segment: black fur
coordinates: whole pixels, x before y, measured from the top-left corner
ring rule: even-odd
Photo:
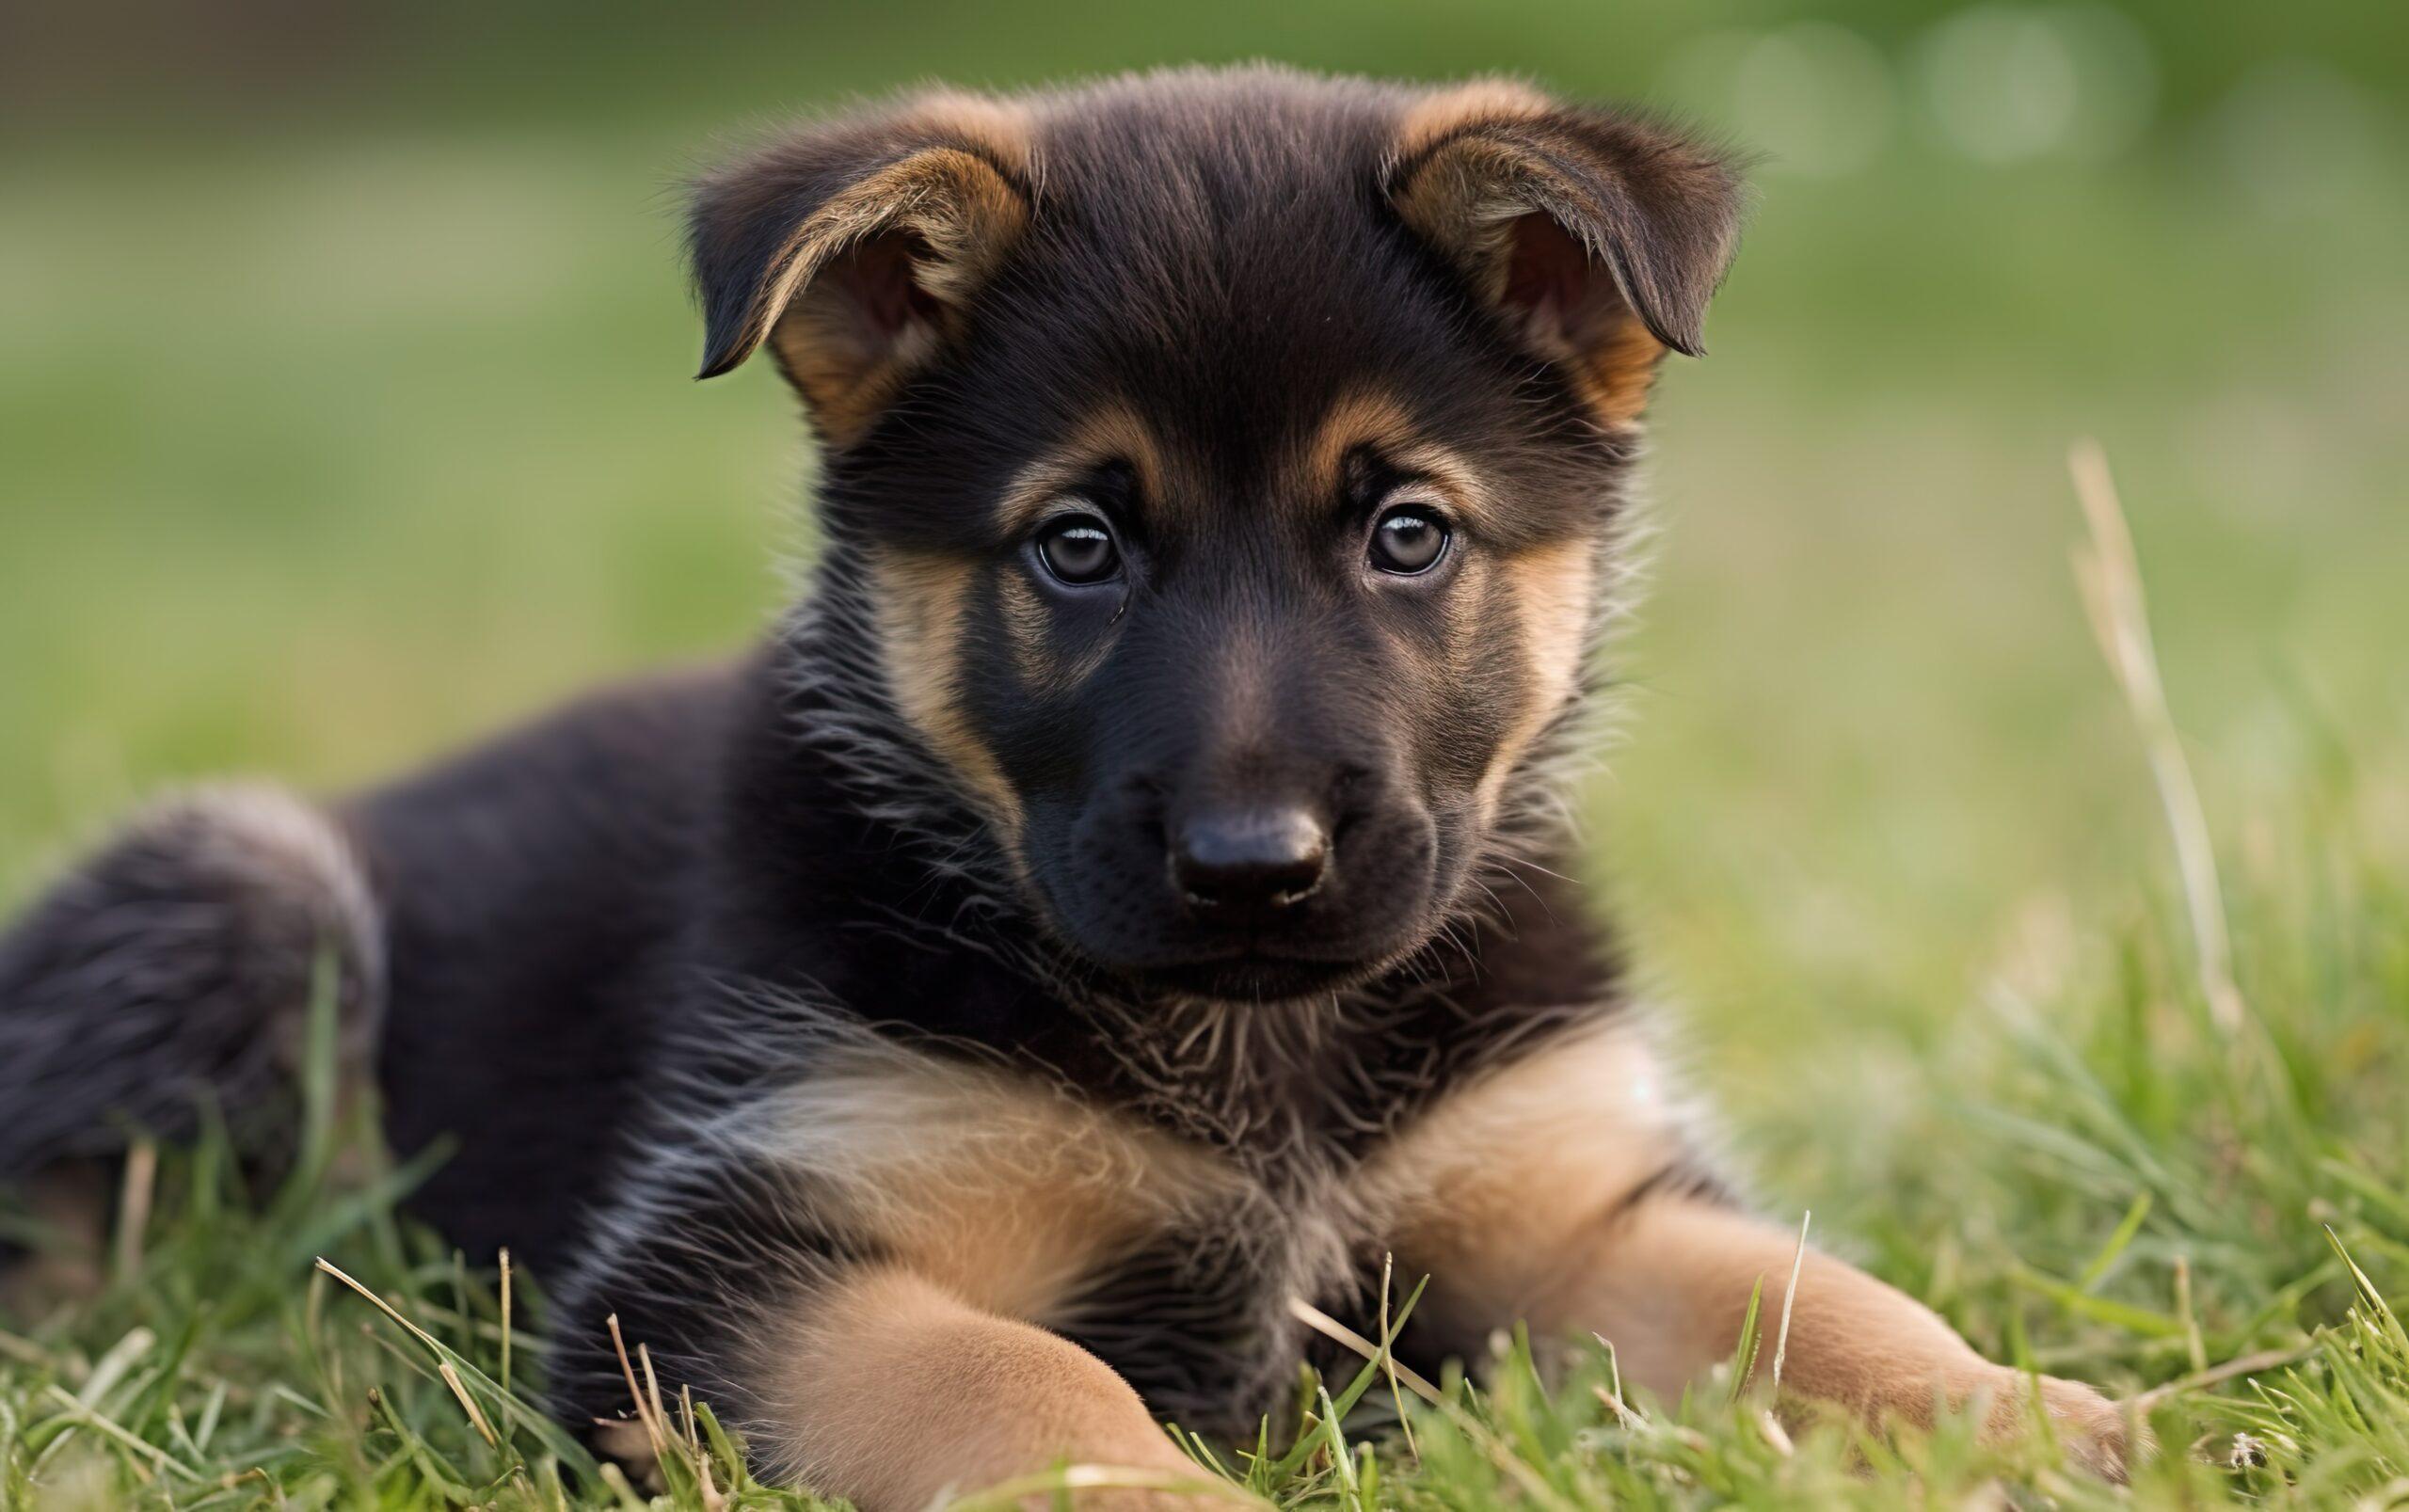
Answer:
[[[278,827],[302,811],[281,796],[234,789],[163,804],[56,887],[0,940],[0,1176],[23,1173],[48,1160],[114,1152],[131,1123],[171,1137],[188,1137],[204,1112],[252,1122],[247,1134],[273,1137],[251,1117],[299,1065],[312,996],[326,969],[345,1017],[357,1026],[370,1008],[380,950],[331,889],[320,858],[295,849]]]
[[[851,299],[897,257],[924,283],[812,315],[859,325],[870,351],[893,321],[933,328],[871,419],[826,457],[817,500],[826,544],[811,597],[742,662],[608,692],[433,772],[334,805],[377,914],[373,977],[351,953],[394,1144],[458,1141],[416,1208],[478,1259],[505,1244],[563,1283],[552,1390],[574,1423],[627,1405],[600,1319],[614,1311],[671,1378],[751,1409],[726,1360],[762,1309],[877,1249],[818,1219],[810,1173],[761,1169],[702,1137],[812,1074],[831,1035],[866,1034],[1020,1074],[1129,1113],[1241,1171],[1243,1195],[1101,1265],[1058,1323],[1190,1425],[1243,1432],[1273,1406],[1306,1342],[1284,1310],[1291,1288],[1361,1320],[1380,1235],[1300,1226],[1380,1143],[1463,1077],[1621,1008],[1616,955],[1571,886],[1545,773],[1578,726],[1534,687],[1509,581],[1358,582],[1364,539],[1396,461],[1364,446],[1328,492],[1294,461],[1335,404],[1372,387],[1499,500],[1473,547],[1497,562],[1565,548],[1595,565],[1587,629],[1603,614],[1635,436],[1493,309],[1477,275],[1403,215],[1394,196],[1451,136],[1400,144],[1415,91],[1248,70],[1119,82],[1020,106],[1032,149],[904,107],[806,134],[705,184],[693,239],[709,326],[707,373],[731,366],[780,319],[761,303],[808,220],[849,189],[933,146],[975,155],[1027,215],[976,293],[932,295],[933,231],[869,223],[833,254],[830,287]],[[262,1027],[293,1001],[324,905],[254,885],[170,826],[145,829],[67,882],[0,945],[0,1176],[97,1143],[113,1111],[176,1130],[190,1083],[248,1105],[271,1077]],[[1565,110],[1468,123],[1545,166],[1532,206],[1600,261],[1586,306],[1686,349],[1730,245],[1735,191],[1715,155],[1624,117]],[[1064,485],[1121,530],[1131,567],[1113,593],[1056,592],[996,514],[1010,483],[1110,400],[1140,415],[1168,458],[1151,493],[1125,456]],[[1165,883],[1164,836],[1197,807],[1278,800],[1309,809],[1330,836],[1328,874],[1304,902],[1231,924]],[[963,589],[949,708],[1017,798],[1019,835],[900,697],[886,634],[897,555],[957,565]],[[1077,679],[1048,672],[1102,646]]]

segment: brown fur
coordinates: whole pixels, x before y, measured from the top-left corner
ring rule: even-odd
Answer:
[[[1571,1041],[1465,1089],[1396,1143],[1375,1174],[1398,1209],[1397,1260],[1408,1272],[1432,1275],[1431,1316],[1471,1336],[1506,1318],[1525,1320],[1538,1337],[1603,1337],[1613,1347],[1622,1379],[1668,1400],[1734,1351],[1751,1293],[1762,1283],[1764,1346],[1755,1368],[1770,1377],[1776,1335],[1789,1311],[1783,1389],[1861,1415],[1930,1424],[1938,1403],[1960,1409],[1979,1396],[1987,1399],[1986,1434],[2012,1439],[2030,1425],[2030,1383],[2018,1372],[1989,1363],[1923,1305],[1842,1262],[1811,1249],[1799,1257],[1798,1235],[1655,1177],[1681,1155],[1679,1113],[1661,1068],[1629,1027]],[[2122,1478],[2129,1439],[2122,1414],[2087,1387],[2042,1377],[2041,1398],[2068,1451],[2101,1473]],[[1797,1302],[1788,1300],[1793,1262],[1800,1263]]]
[[[1530,671],[1524,709],[1503,742],[1480,790],[1482,804],[1494,807],[1505,786],[1549,728],[1579,692],[1583,664],[1589,644],[1597,578],[1596,547],[1586,539],[1576,538],[1527,549],[1507,559],[1501,565],[1517,618],[1516,636]]]
[[[848,191],[799,229],[782,260],[782,271],[764,292],[759,316],[783,367],[838,445],[853,438],[884,407],[902,375],[931,350],[938,334],[915,320],[899,335],[882,331],[863,310],[859,281],[907,276],[948,310],[956,309],[987,275],[1026,223],[1029,207],[984,157],[956,149],[937,148],[922,151]],[[855,263],[815,281],[822,268],[848,252]]]
[[[1395,151],[1399,159],[1419,156],[1440,142],[1477,124],[1501,120],[1529,120],[1544,116],[1553,106],[1546,95],[1520,80],[1490,76],[1434,91],[1407,108],[1399,124]]]
[[[1066,439],[1035,463],[1022,469],[1003,491],[994,510],[997,536],[1008,540],[1026,533],[1099,465],[1112,460],[1124,461],[1135,471],[1140,488],[1149,497],[1160,499],[1171,478],[1171,461],[1158,437],[1125,403],[1104,402],[1074,427]],[[1056,658],[1048,644],[1048,613],[1032,585],[1019,575],[1006,575],[997,583],[1004,625],[1020,676],[1033,686],[1061,691],[1083,680],[1111,653],[1113,637],[1096,637],[1073,659]]]
[[[1594,414],[1605,427],[1626,430],[1637,424],[1667,349],[1639,321],[1625,319],[1611,323],[1610,328],[1594,339],[1588,349],[1573,354],[1572,371]]]
[[[1113,400],[1098,405],[1038,462],[1022,470],[1005,488],[995,509],[997,533],[1008,538],[1029,528],[1042,512],[1100,463],[1116,459],[1127,462],[1136,472],[1141,490],[1152,499],[1166,497],[1171,472],[1169,457],[1155,432],[1125,401]]]
[[[1393,1211],[1398,1266],[1409,1274],[1433,1276],[1432,1315],[1477,1333],[1504,1319],[1520,1317],[1555,1284],[1557,1268],[1585,1228],[1614,1208],[1679,1150],[1677,1127],[1662,1075],[1637,1034],[1628,1025],[1608,1027],[1519,1061],[1454,1093],[1400,1137],[1367,1172],[1368,1185]]]
[[[1938,1405],[1961,1411],[1982,1397],[1986,1437],[2007,1441],[2030,1430],[2032,1382],[2019,1372],[1985,1361],[1929,1308],[1841,1261],[1809,1249],[1802,1259],[1795,1305],[1790,1295],[1790,1270],[1797,1256],[1797,1234],[1722,1206],[1669,1192],[1645,1198],[1617,1221],[1599,1227],[1561,1252],[1562,1281],[1524,1313],[1535,1329],[1594,1331],[1613,1343],[1625,1378],[1668,1397],[1734,1349],[1751,1292],[1762,1282],[1765,1345],[1754,1368],[1770,1377],[1774,1338],[1790,1313],[1783,1389],[1875,1421],[1889,1418],[1929,1426]],[[2130,1438],[2123,1413],[2087,1387],[2044,1376],[2037,1384],[2056,1434],[2077,1460],[2112,1478],[2123,1479]]]
[[[1301,497],[1317,500],[1337,497],[1342,490],[1344,467],[1349,454],[1364,448],[1376,448],[1397,469],[1418,475],[1444,504],[1475,525],[1495,525],[1507,507],[1482,481],[1477,470],[1448,449],[1432,442],[1409,408],[1395,396],[1375,390],[1361,390],[1343,396],[1310,432],[1299,453],[1300,462],[1294,485]]]
[[[1061,1459],[1163,1470],[1183,1467],[1132,1394],[1103,1363],[1039,1328],[1100,1264],[1243,1187],[1239,1174],[1177,1140],[998,1074],[882,1050],[799,1089],[763,1153],[825,1172],[807,1146],[842,1147],[851,1163],[826,1212],[894,1258],[790,1305],[751,1368],[760,1398],[781,1406],[772,1461],[870,1509],[926,1505],[933,1496],[1037,1472]],[[1432,1276],[1424,1324],[1472,1340],[1509,1319],[1525,1319],[1542,1339],[1598,1334],[1613,1345],[1623,1380],[1667,1399],[1732,1352],[1750,1294],[1761,1285],[1767,1339],[1789,1311],[1783,1389],[1861,1415],[1929,1424],[1936,1407],[1988,1402],[1986,1433],[2003,1440],[2026,1430],[2032,1410],[2026,1378],[1985,1361],[1922,1305],[1842,1263],[1809,1249],[1795,1307],[1788,1300],[1796,1235],[1655,1178],[1682,1155],[1683,1109],[1643,1036],[1627,1022],[1578,1035],[1465,1086],[1412,1123],[1356,1178],[1349,1208],[1407,1273]],[[2072,1453],[2105,1474],[2121,1474],[2128,1428],[2114,1408],[2086,1388],[2043,1377],[2040,1400]],[[832,1377],[851,1383],[838,1393],[814,1388]],[[1770,1343],[1755,1367],[1770,1377]]]
[[[1166,1134],[1013,1075],[880,1046],[832,1055],[829,1070],[787,1094],[776,1125],[760,1145],[761,1158],[818,1173],[827,1184],[825,1218],[874,1244],[914,1273],[978,1307],[1025,1320],[1053,1320],[1078,1283],[1123,1249],[1236,1188],[1236,1174]]]
[[[1094,1357],[1039,1329],[969,1305],[956,1294],[905,1269],[866,1268],[825,1290],[792,1316],[788,1333],[770,1341],[775,1360],[769,1398],[785,1406],[790,1439],[756,1449],[825,1494],[848,1498],[866,1509],[916,1509],[1063,1463],[1134,1470],[1167,1484],[1204,1483],[1205,1474],[1173,1448],[1130,1387]],[[1081,1493],[1075,1504],[1088,1510],[1193,1507],[1206,1501],[1160,1490],[1125,1489]],[[1050,1491],[1026,1497],[1032,1509],[1055,1504]]]
[[[882,622],[879,631],[889,684],[900,709],[985,809],[985,816],[1008,839],[1020,832],[1021,815],[1018,795],[997,769],[994,757],[962,718],[953,686],[957,672],[962,616],[973,569],[963,562],[937,554],[888,552],[874,564]]]

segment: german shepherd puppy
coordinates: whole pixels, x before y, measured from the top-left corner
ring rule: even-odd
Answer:
[[[1795,1240],[1745,1210],[1703,1160],[1585,901],[1550,772],[1579,740],[1596,639],[1625,580],[1626,494],[1651,377],[1667,351],[1692,353],[1734,244],[1743,191],[1723,154],[1649,121],[1492,81],[1434,90],[1253,69],[1157,74],[1016,99],[931,92],[782,136],[700,182],[690,224],[710,376],[769,347],[824,442],[816,502],[825,545],[806,600],[735,665],[615,688],[429,772],[322,806],[264,789],[201,794],[157,810],[40,900],[0,947],[0,1173],[105,1151],[112,1127],[188,1128],[196,1088],[231,1111],[257,1106],[286,1073],[313,966],[330,949],[397,1148],[457,1139],[416,1207],[471,1255],[510,1245],[554,1284],[550,1392],[573,1424],[620,1417],[630,1398],[604,1319],[742,1427],[760,1471],[890,1510],[1057,1461],[1184,1466],[1156,1419],[1249,1438],[1316,1343],[1290,1312],[1300,1297],[1366,1331],[1383,1257],[1432,1283],[1402,1348],[1426,1361],[1476,1353],[1498,1324],[1611,1339],[1626,1380],[1668,1394],[1731,1350],[1753,1286],[1783,1307]],[[1981,1359],[1923,1306],[1835,1260],[1804,1256],[1784,1386],[1875,1417],[1982,1400],[2000,1436],[2033,1421],[2028,1380]],[[2041,1404],[2076,1456],[2116,1474],[2128,1429],[2091,1389],[2042,1378]]]

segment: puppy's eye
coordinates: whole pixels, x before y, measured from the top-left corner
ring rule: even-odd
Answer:
[[[1380,571],[1401,576],[1415,576],[1430,570],[1445,555],[1452,534],[1436,513],[1424,505],[1407,504],[1389,508],[1377,520],[1368,550],[1370,564]]]
[[[1076,586],[1103,582],[1118,575],[1121,564],[1120,553],[1108,526],[1097,517],[1081,515],[1063,517],[1045,526],[1036,539],[1036,553],[1047,572],[1062,583]]]

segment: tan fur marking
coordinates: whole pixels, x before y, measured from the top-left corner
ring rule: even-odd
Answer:
[[[974,734],[958,705],[956,680],[960,658],[961,622],[973,571],[969,563],[942,555],[885,550],[871,561],[886,673],[899,709],[960,780],[1004,838],[1007,851],[1017,857],[1022,815],[1018,798],[992,755]]]
[[[1027,124],[1013,108],[971,95],[943,95],[923,103],[919,116],[929,129],[969,139],[979,150],[950,145],[925,148],[846,188],[795,230],[755,299],[747,330],[738,342],[740,354],[767,340],[831,439],[841,445],[856,438],[914,365],[925,358],[939,333],[916,326],[886,348],[863,339],[857,315],[841,296],[815,289],[814,281],[837,260],[886,234],[906,234],[917,242],[911,273],[919,286],[949,312],[957,312],[993,273],[1027,225],[1029,210],[1021,193],[1002,177],[997,167],[1024,170],[1029,158]]]
[[[1676,1153],[1673,1132],[1681,1121],[1652,1056],[1632,1027],[1611,1026],[1507,1067],[1451,1097],[1404,1134],[1371,1173],[1380,1195],[1393,1205],[1399,1266],[1434,1277],[1427,1315],[1461,1337],[1521,1319],[1541,1339],[1600,1334],[1612,1344],[1622,1379],[1667,1400],[1734,1350],[1750,1294],[1763,1281],[1762,1318],[1782,1316],[1798,1234],[1677,1189],[1641,1190]],[[1888,1415],[1928,1424],[1937,1400],[1960,1405],[1986,1393],[1986,1433],[2006,1440],[2031,1424],[2021,1376],[1986,1361],[1923,1305],[1838,1260],[1809,1249],[1801,1263],[1782,1380],[1785,1390],[1875,1419]],[[2114,1406],[2085,1386],[2044,1378],[2041,1398],[2071,1452],[2102,1473],[2121,1474],[2127,1435]]]
[[[1667,1399],[1735,1348],[1751,1292],[1762,1282],[1761,1318],[1790,1317],[1782,1387],[1793,1394],[1843,1407],[1870,1422],[1890,1418],[1929,1426],[1941,1401],[1956,1411],[1985,1397],[1984,1437],[2007,1441],[2032,1431],[2029,1383],[2020,1372],[1990,1363],[1922,1303],[1838,1260],[1811,1249],[1800,1259],[1795,1233],[1697,1199],[1669,1194],[1643,1201],[1621,1223],[1597,1231],[1563,1250],[1562,1283],[1525,1314],[1535,1330],[1602,1333],[1614,1344],[1624,1378]],[[2060,1440],[2076,1459],[2113,1480],[2124,1476],[2130,1437],[2119,1410],[2106,1397],[2080,1383],[2042,1377],[2039,1393]],[[1796,1302],[1788,1300],[1793,1262],[1800,1264]],[[1759,1371],[1770,1372],[1770,1357],[1760,1357]]]
[[[833,1054],[827,1070],[789,1092],[761,1153],[812,1173],[828,1189],[836,1221],[972,1304],[1017,1318],[1051,1319],[1077,1281],[1111,1254],[1211,1200],[1235,1196],[1237,1177],[1199,1151],[1015,1075],[876,1047]]]
[[[1067,439],[1022,470],[1005,489],[996,508],[997,530],[1007,539],[1019,536],[1086,480],[1097,466],[1119,459],[1134,469],[1142,497],[1160,501],[1167,479],[1167,460],[1157,437],[1125,403],[1111,401],[1102,404],[1073,428]],[[1053,614],[1026,581],[1007,575],[999,589],[1005,625],[1018,674],[1030,684],[1060,689],[1074,686],[1094,671],[1110,648],[1112,636],[1100,637],[1074,659],[1056,659],[1047,642]]]
[[[1488,122],[1536,119],[1553,108],[1544,97],[1508,81],[1493,81],[1434,97],[1409,112],[1400,127],[1396,160],[1408,167],[1395,193],[1400,215],[1462,268],[1485,301],[1496,305],[1505,295],[1516,223],[1528,215],[1549,214],[1572,193],[1550,168],[1510,145],[1475,135],[1450,142],[1449,135]],[[1639,419],[1666,348],[1628,307],[1618,309],[1577,342],[1552,329],[1524,332],[1526,343],[1547,360],[1564,365],[1600,424],[1626,429]],[[1591,247],[1592,278],[1611,282],[1612,273],[1595,263],[1600,249]]]
[[[1004,166],[1023,174],[1031,172],[1035,160],[1031,124],[1026,106],[991,96],[939,87],[916,97],[909,112],[913,120],[931,131],[974,142]]]
[[[846,1277],[799,1309],[780,1336],[767,1341],[764,1394],[779,1411],[776,1438],[754,1445],[778,1474],[805,1480],[821,1493],[849,1498],[865,1512],[917,1512],[956,1495],[1046,1469],[1058,1461],[1126,1467],[1202,1481],[1204,1475],[1173,1446],[1130,1387],[1099,1360],[1053,1334],[972,1307],[951,1291],[899,1267],[878,1267]],[[1072,1504],[1088,1509],[1192,1506],[1190,1499],[1124,1491],[1078,1495]],[[1046,1496],[1029,1499],[1034,1507],[1052,1504]]]
[[[1057,666],[1048,656],[1046,645],[1052,612],[1027,577],[1017,573],[1006,573],[997,580],[997,590],[1005,633],[1013,656],[1015,672],[1026,682],[1038,686],[1066,685],[1077,680],[1076,669]]]
[[[1392,394],[1369,390],[1348,393],[1334,403],[1300,449],[1295,486],[1307,497],[1332,497],[1342,484],[1342,467],[1349,452],[1364,446],[1376,449],[1390,465],[1420,478],[1476,528],[1497,519],[1501,507],[1478,472],[1453,451],[1430,441],[1407,407]]]
[[[1625,316],[1590,350],[1579,355],[1574,364],[1576,383],[1598,421],[1610,429],[1635,426],[1642,415],[1656,374],[1668,350],[1637,319]]]
[[[1397,130],[1397,157],[1408,158],[1460,130],[1488,120],[1527,119],[1542,116],[1554,106],[1544,94],[1519,80],[1489,76],[1428,93],[1407,108]]]
[[[1128,405],[1116,399],[1100,405],[1071,429],[1062,441],[1021,470],[1006,487],[997,506],[997,523],[1007,537],[1027,529],[1053,503],[1074,488],[1097,466],[1115,459],[1125,461],[1136,470],[1141,492],[1151,501],[1162,499],[1168,477],[1167,460],[1159,438]]]
[[[1641,1037],[1628,1026],[1614,1026],[1537,1052],[1454,1092],[1399,1137],[1369,1171],[1369,1189],[1396,1214],[1395,1231],[1399,1265],[1436,1277],[1436,1312],[1451,1321],[1469,1305],[1479,1316],[1461,1320],[1481,1328],[1518,1317],[1555,1294],[1565,1256],[1585,1230],[1661,1167],[1668,1152],[1673,1120],[1664,1077]]]
[[[1540,702],[1552,708],[1573,692],[1587,642],[1596,579],[1594,543],[1577,537],[1524,551],[1509,559],[1506,567],[1521,611],[1524,643]]]
[[[1596,546],[1587,538],[1575,538],[1525,550],[1507,559],[1504,567],[1520,619],[1519,633],[1531,673],[1528,702],[1494,757],[1479,789],[1485,813],[1492,810],[1515,769],[1576,692],[1587,645],[1596,590]]]
[[[1005,836],[1015,857],[1022,819],[1018,797],[957,708],[955,680],[960,661],[961,621],[975,568],[958,558],[886,550],[873,561],[891,683],[901,709],[964,781]],[[1117,401],[1101,404],[1063,439],[1008,484],[996,506],[997,532],[1006,539],[1021,534],[1100,464],[1118,459],[1130,464],[1146,497],[1160,499],[1168,467],[1159,440],[1129,406]],[[1045,642],[1049,620],[1044,606],[1008,579],[1002,589],[1005,622],[1017,671],[1031,682],[1067,684],[1090,673],[1109,646],[1100,644],[1074,663],[1051,663]]]

